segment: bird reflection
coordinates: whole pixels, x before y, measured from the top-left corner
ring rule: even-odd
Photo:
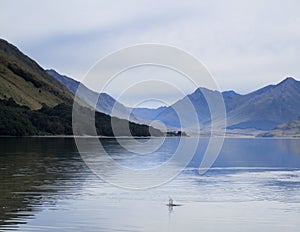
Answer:
[[[168,209],[170,215],[173,211],[174,210],[172,205],[170,205],[169,204]]]

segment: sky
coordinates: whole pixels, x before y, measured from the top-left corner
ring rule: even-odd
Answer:
[[[138,44],[153,43],[173,46],[187,52],[199,60],[207,69],[221,90],[234,90],[239,93],[244,94],[269,84],[275,84],[289,76],[300,79],[300,13],[300,1],[294,0],[274,1],[253,0],[249,1],[195,1],[191,0],[179,1],[170,0],[160,1],[153,1],[134,0],[121,1],[113,0],[109,1],[93,0],[84,1],[72,0],[58,1],[22,0],[0,0],[1,4],[0,15],[0,37],[7,40],[36,61],[44,68],[52,68],[60,73],[81,81],[91,68],[105,56],[123,48]],[[173,84],[180,87],[184,86],[184,91],[193,92],[194,86],[190,85],[184,79],[180,81],[177,74],[169,70],[145,67],[141,67],[135,72],[131,71],[121,78],[109,90],[115,98],[122,88],[127,83],[126,79],[134,76],[142,79],[141,74],[170,80],[170,76],[174,76]],[[134,105],[141,101],[137,96],[142,95],[146,92],[153,93],[153,97],[166,104],[171,103],[180,97],[172,89],[154,84],[151,89],[142,85],[139,89],[133,89],[130,94],[121,101],[128,105]]]

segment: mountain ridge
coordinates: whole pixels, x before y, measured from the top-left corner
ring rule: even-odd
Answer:
[[[130,113],[129,108],[128,108],[121,103],[117,101],[107,93],[98,93],[92,90],[91,90],[84,85],[77,81],[65,75],[60,74],[56,71],[53,69],[47,69],[46,72],[60,82],[66,86],[74,95],[78,94],[78,97],[85,101],[87,104],[91,105],[91,106],[96,104],[96,106],[97,110],[103,113],[122,118],[126,118]],[[81,88],[80,92],[81,93],[76,93],[79,86],[80,84]],[[137,121],[135,118],[131,118],[132,120],[136,120]]]
[[[54,79],[44,72],[41,66],[40,66],[32,59],[19,51],[17,47],[0,38],[0,99],[6,99],[13,98],[18,104],[23,105],[35,110],[42,108],[43,104],[53,107],[64,102],[71,102],[73,97],[66,87],[57,81],[51,79]]]
[[[177,130],[191,128],[195,125],[191,117],[191,113],[186,108],[187,103],[191,102],[196,110],[197,116],[200,123],[201,130],[209,127],[211,121],[209,108],[205,96],[212,99],[216,98],[222,94],[226,109],[227,121],[227,129],[229,133],[236,131],[253,131],[249,134],[257,134],[261,131],[266,131],[271,130],[280,124],[289,122],[300,116],[300,102],[296,100],[300,98],[300,82],[291,77],[287,77],[279,83],[268,85],[247,94],[239,94],[232,90],[220,92],[201,87],[198,88],[192,93],[179,100],[170,106],[163,106],[155,109],[149,108],[131,108],[121,105],[126,109],[127,115],[130,110],[134,118],[147,123],[156,120],[160,121],[168,127]],[[180,121],[174,109],[181,111],[180,114],[184,116]]]
[[[241,95],[238,100],[227,104],[227,112],[228,124],[229,126],[239,128],[240,123],[244,123],[244,126],[249,128],[252,125],[247,125],[259,120],[262,124],[266,123],[266,127],[259,127],[255,129],[271,129],[279,124],[288,122],[297,118],[300,114],[300,102],[296,99],[300,99],[300,82],[292,78],[288,78],[275,85],[269,85],[260,89],[245,95]]]

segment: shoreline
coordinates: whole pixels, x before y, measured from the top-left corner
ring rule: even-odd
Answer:
[[[249,135],[238,135],[230,136],[232,135],[218,136],[152,136],[154,137],[148,136],[115,136],[84,136],[64,135],[42,135],[22,136],[12,136],[0,135],[0,138],[73,138],[71,139],[79,138],[83,138],[87,139],[90,138],[111,139],[146,139],[173,138],[201,138],[205,139],[209,138],[213,138],[236,139],[267,139],[265,140],[272,139],[300,139],[300,137],[295,136],[295,137],[291,136],[273,137],[260,137]]]

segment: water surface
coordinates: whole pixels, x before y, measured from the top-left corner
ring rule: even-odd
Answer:
[[[226,139],[224,146],[212,169],[200,176],[197,170],[208,140],[202,140],[194,158],[181,174],[167,184],[146,190],[130,190],[116,187],[100,179],[86,166],[77,150],[73,138],[0,138],[0,230],[35,231],[300,231],[300,140],[292,139]],[[138,169],[155,167],[169,159],[176,148],[179,138],[168,138],[162,148],[150,155],[135,155],[121,148],[113,138],[102,141],[106,149],[116,161],[125,166]],[[170,196],[181,206],[170,208],[165,205]],[[103,163],[105,171],[113,167],[108,163]],[[144,146],[155,146],[153,142]],[[129,145],[133,141],[126,139]],[[109,170],[118,174],[118,170]]]

